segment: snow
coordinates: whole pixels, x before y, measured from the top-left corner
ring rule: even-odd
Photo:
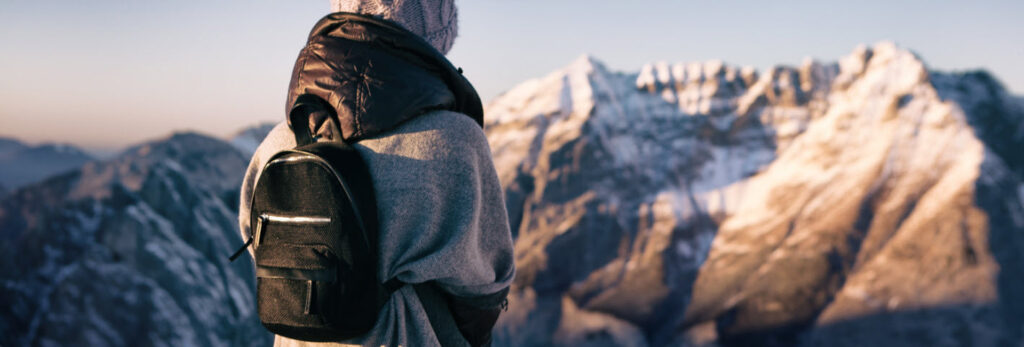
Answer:
[[[703,164],[700,170],[699,179],[691,183],[690,190],[695,194],[705,194],[717,189],[723,188],[752,176],[758,172],[775,158],[774,149],[761,147],[749,148],[724,147],[716,146],[711,148],[711,160]]]
[[[43,320],[49,313],[51,303],[53,299],[52,294],[58,286],[59,286],[70,276],[76,271],[80,270],[80,264],[71,264],[61,269],[54,275],[51,283],[45,288],[38,293],[41,300],[38,304],[38,308],[33,316],[30,324],[24,335],[23,341],[33,342]]]
[[[728,66],[720,60],[712,60],[704,62],[698,62],[670,64],[666,62],[660,62],[644,65],[635,79],[635,89],[660,96],[663,101],[677,106],[678,112],[688,115],[720,113],[735,106],[734,88],[738,88],[743,77],[752,75],[751,70],[742,70],[736,67]]]

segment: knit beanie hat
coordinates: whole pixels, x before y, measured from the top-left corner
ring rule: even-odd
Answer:
[[[424,39],[443,54],[447,54],[451,48],[457,35],[457,14],[454,0],[331,0],[332,12],[348,12],[369,15],[395,22]]]

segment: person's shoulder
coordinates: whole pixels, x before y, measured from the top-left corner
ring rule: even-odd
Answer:
[[[261,163],[274,154],[284,149],[295,147],[295,141],[294,136],[286,122],[282,121],[274,126],[271,131],[267,134],[259,145],[254,153],[254,157],[258,163]]]
[[[461,148],[470,147],[487,146],[487,140],[482,128],[470,117],[461,113],[443,110],[429,112],[419,116],[399,126],[394,133],[399,135],[404,134],[430,139],[435,145],[457,147]]]
[[[261,143],[259,147],[266,146],[270,147],[290,143],[294,146],[294,136],[289,127],[286,121],[281,121],[274,126]]]
[[[480,131],[481,127],[476,122],[473,118],[465,114],[453,111],[443,110],[437,110],[426,113],[419,117],[426,122],[440,122],[444,124],[449,128],[455,129],[461,131],[473,130]]]
[[[422,114],[400,124],[396,127],[377,136],[360,141],[354,146],[372,162],[382,156],[396,156],[432,162],[448,162],[453,164],[468,165],[475,163],[489,153],[489,147],[484,133],[479,125],[469,116],[455,112],[438,110]]]
[[[437,110],[426,113],[414,118],[406,123],[407,126],[423,130],[437,130],[455,132],[457,133],[476,132],[482,133],[482,129],[476,122],[476,121],[467,115],[457,112],[445,110]]]

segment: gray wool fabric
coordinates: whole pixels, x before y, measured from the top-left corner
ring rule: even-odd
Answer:
[[[470,117],[449,111],[434,111],[413,119],[386,133],[358,142],[355,147],[367,163],[374,183],[380,223],[380,277],[386,279],[394,276],[406,283],[436,282],[442,291],[463,296],[477,296],[494,294],[509,286],[515,274],[511,236],[502,192],[493,164],[488,143],[482,130]],[[312,343],[276,337],[275,346],[334,346],[347,344],[369,346],[438,346],[438,340],[423,307],[433,302],[422,303],[413,288],[407,285],[394,293],[381,312],[373,330],[364,337],[342,343]],[[273,129],[256,151],[249,165],[242,185],[239,222],[244,239],[248,239],[250,202],[254,185],[266,160],[279,151],[295,146],[293,134],[283,121]],[[442,334],[459,334],[453,323],[440,328]]]
[[[454,0],[331,0],[332,12],[348,12],[374,16],[395,22],[424,39],[437,49],[443,54],[447,54],[453,44],[458,32],[457,19],[457,12]]]

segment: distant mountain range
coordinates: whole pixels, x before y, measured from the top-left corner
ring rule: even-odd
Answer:
[[[0,179],[0,197],[3,190],[12,190],[28,184],[36,182],[53,175],[74,169],[94,158],[75,146],[66,144],[45,144],[34,146],[26,144],[14,139],[0,137]]]
[[[890,43],[858,48],[835,63],[809,61],[797,67],[780,66],[762,72],[718,62],[648,64],[632,74],[612,71],[588,55],[545,77],[527,81],[492,101],[486,108],[486,128],[516,240],[517,275],[508,306],[495,331],[495,345],[750,346],[1017,346],[1024,341],[1024,120],[1024,99],[1010,95],[986,71],[947,73],[928,70],[921,58]],[[225,257],[241,243],[237,229],[238,188],[249,157],[273,124],[261,124],[224,139],[184,132],[130,148],[110,160],[77,163],[42,181],[0,187],[0,345],[269,345],[272,341],[253,313],[252,265],[245,256],[231,264]],[[0,141],[0,158],[28,147],[13,141]]]

